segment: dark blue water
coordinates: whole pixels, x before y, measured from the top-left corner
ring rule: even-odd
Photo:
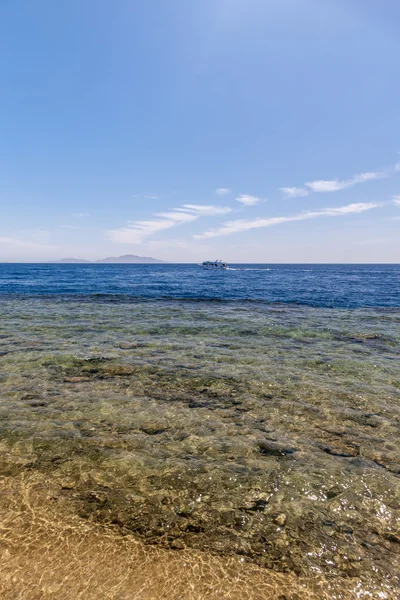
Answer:
[[[271,302],[296,303],[313,306],[353,308],[364,306],[400,307],[400,265],[232,265],[228,271],[206,271],[195,265],[161,264],[157,265],[139,264],[0,264],[0,295],[115,295],[136,298],[162,298],[244,300]]]

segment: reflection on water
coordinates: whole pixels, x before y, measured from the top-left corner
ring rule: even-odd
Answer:
[[[3,300],[0,327],[0,475],[4,477],[1,507],[14,505],[14,520],[21,527],[0,532],[9,543],[10,564],[18,567],[12,549],[15,540],[32,562],[38,543],[28,541],[44,534],[51,510],[63,512],[57,517],[74,564],[102,560],[97,552],[85,554],[88,533],[122,553],[120,577],[129,555],[117,544],[139,544],[146,557],[157,551],[176,574],[181,572],[183,561],[190,560],[208,580],[216,587],[211,590],[193,576],[192,592],[185,588],[179,596],[166,588],[166,596],[129,595],[128,587],[119,588],[112,598],[268,598],[266,586],[258,597],[251,578],[276,590],[289,585],[282,598],[311,598],[310,586],[317,586],[316,598],[398,598],[400,477],[399,426],[400,374],[399,362],[400,312],[395,309],[332,310],[291,306],[232,303],[161,301],[123,302],[17,298]],[[237,569],[250,587],[218,589],[219,580],[206,569]],[[37,516],[26,529],[27,497],[37,498],[46,493]],[[47,556],[59,552],[51,531]],[[98,588],[110,589],[98,574]]]

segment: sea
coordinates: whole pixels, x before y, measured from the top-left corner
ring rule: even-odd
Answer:
[[[325,308],[347,308],[400,306],[400,265],[364,265],[256,264],[232,265],[226,270],[219,270],[212,273],[192,264],[0,264],[0,294],[49,295],[110,295],[134,298],[209,300],[232,301],[259,301],[267,303],[283,302]]]
[[[6,598],[90,598],[190,600],[400,599],[400,265],[324,265],[232,264],[227,270],[209,271],[192,264],[0,264],[0,596]]]

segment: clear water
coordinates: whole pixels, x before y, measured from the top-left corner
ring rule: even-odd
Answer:
[[[400,498],[400,314],[399,266],[253,266],[225,272],[203,272],[196,266],[163,265],[1,265],[0,270],[0,476],[16,485],[41,476],[57,501],[83,522],[106,525],[156,547],[248,562],[249,586],[236,597],[261,598],[250,592],[262,570],[291,580],[285,598],[399,598]],[[218,593],[198,597],[235,597],[227,581]],[[26,513],[26,490],[17,521]],[[13,530],[8,527],[3,539],[6,543]]]

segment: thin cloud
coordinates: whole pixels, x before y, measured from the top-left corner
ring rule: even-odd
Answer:
[[[398,205],[396,206],[400,206],[400,194],[397,194],[392,197],[393,204]]]
[[[22,240],[17,238],[11,237],[0,237],[0,244],[4,244],[28,249],[49,249],[56,247],[49,244],[31,241]]]
[[[180,209],[175,209],[183,212],[187,212],[195,214],[199,216],[215,216],[229,213],[232,209],[228,207],[220,207],[212,205],[199,205],[185,204]]]
[[[154,215],[155,219],[129,222],[128,225],[119,229],[111,230],[106,232],[106,238],[116,243],[141,244],[147,238],[161,231],[183,224],[192,222],[203,216],[212,216],[225,214],[231,211],[231,208],[217,207],[210,205],[196,205],[187,204],[168,212],[158,213]]]
[[[86,212],[82,212],[78,213],[73,213],[72,216],[74,217],[81,218],[90,217],[90,213]]]
[[[125,227],[115,230],[111,230],[107,232],[107,238],[112,241],[117,243],[136,244],[141,244],[144,239],[156,233],[173,227],[179,225],[193,221],[197,219],[196,215],[179,212],[156,213],[155,217],[160,217],[153,220],[131,222]]]
[[[262,199],[258,197],[249,195],[240,195],[235,199],[238,201],[247,206],[250,206],[255,205],[263,201],[262,200]]]
[[[309,191],[308,190],[304,188],[294,187],[283,187],[278,189],[284,194],[285,199],[290,199],[298,197],[303,197],[308,195]]]
[[[160,195],[151,193],[145,193],[143,194],[133,194],[132,197],[134,199],[142,199],[155,200],[160,198]]]
[[[245,220],[237,220],[224,223],[220,228],[210,230],[194,236],[197,239],[205,239],[229,235],[256,228],[263,228],[288,222],[299,221],[321,217],[331,217],[342,216],[348,214],[360,213],[380,206],[376,203],[358,203],[336,208],[326,208],[320,211],[309,211],[303,212],[297,215],[284,217],[273,217],[265,219]]]
[[[12,232],[9,238],[20,242],[33,243],[31,244],[42,246],[48,246],[49,242],[51,236],[50,231],[46,229],[34,228],[28,229],[20,229]]]
[[[158,250],[162,249],[171,248],[175,249],[179,248],[183,249],[191,247],[186,241],[173,239],[171,240],[151,240],[144,243],[145,247],[152,250]]]
[[[353,176],[353,178],[346,180],[318,180],[304,184],[314,192],[323,193],[339,191],[343,189],[350,188],[360,183],[364,183],[373,180],[381,179],[388,176],[383,172],[366,172]]]
[[[222,196],[228,195],[230,193],[230,189],[228,188],[217,188],[215,191],[216,194]]]
[[[375,180],[387,178],[400,171],[400,163],[396,163],[395,165],[380,171],[372,172],[367,172],[355,175],[351,178],[346,180],[340,180],[336,179],[330,180],[318,180],[306,183],[304,184],[314,192],[321,193],[340,191],[340,190],[350,188],[358,184],[364,183]]]
[[[318,180],[304,184],[307,186],[314,192],[320,193],[333,192],[341,190],[354,185],[350,181],[326,180]]]
[[[307,187],[284,187],[278,189],[283,192],[286,198],[292,198],[306,196],[309,192],[324,193],[336,192],[345,189],[351,188],[356,185],[367,182],[387,178],[400,171],[400,162],[388,168],[379,171],[371,172],[366,172],[357,174],[350,178],[342,180],[338,179],[333,179],[325,180],[323,179],[307,182],[303,185]]]

